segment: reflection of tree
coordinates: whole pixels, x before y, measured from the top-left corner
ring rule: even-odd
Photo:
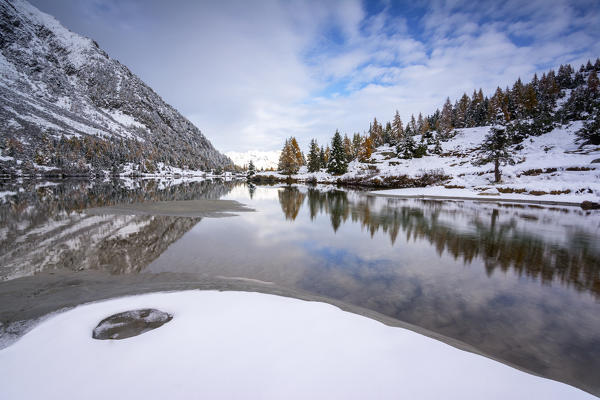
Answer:
[[[278,195],[280,204],[286,218],[286,220],[295,220],[303,203],[304,199],[306,195],[300,191],[297,187],[289,186],[283,189],[278,191]]]
[[[248,183],[248,190],[250,199],[253,199],[254,194],[256,190],[256,186],[254,184],[250,183]]]
[[[338,190],[323,192],[310,187],[307,194],[311,220],[319,213],[328,213],[334,232],[350,217],[353,222],[358,223],[373,236],[379,230],[388,233],[393,245],[397,239],[399,232],[403,231],[407,241],[419,239],[429,241],[440,254],[446,252],[467,264],[476,259],[482,259],[488,275],[497,270],[506,271],[511,270],[519,274],[539,279],[544,283],[550,283],[556,279],[579,290],[588,290],[600,297],[600,255],[592,237],[584,231],[565,232],[568,243],[555,242],[519,228],[514,217],[501,220],[498,208],[492,209],[490,219],[469,210],[463,211],[450,207],[445,202],[424,200],[416,204],[391,199],[383,206],[375,207],[375,197],[357,196],[350,201],[346,192]],[[448,223],[441,222],[439,218],[442,214],[458,216],[467,220],[469,229],[459,229]],[[303,200],[302,194],[295,188],[286,196],[295,196],[294,219]]]

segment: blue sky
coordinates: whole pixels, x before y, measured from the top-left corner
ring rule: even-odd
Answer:
[[[397,108],[406,122],[412,112],[432,113],[448,96],[452,99],[481,87],[487,95],[499,86],[511,85],[518,77],[528,81],[533,74],[566,63],[578,64],[600,56],[600,1],[539,0],[519,1],[413,1],[409,2],[341,0],[337,1],[295,0],[219,1],[99,0],[33,0],[36,7],[55,16],[70,29],[94,39],[113,57],[121,61],[200,128],[219,150],[278,150],[287,136],[295,135],[304,147],[313,136],[324,144],[337,129],[350,134],[366,130],[374,116],[380,121],[390,120]]]

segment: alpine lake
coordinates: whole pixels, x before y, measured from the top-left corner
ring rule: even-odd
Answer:
[[[240,181],[184,181],[152,180],[77,180],[4,182],[0,184],[0,335],[2,346],[10,345],[46,315],[87,302],[140,293],[191,289],[251,291],[329,303],[346,311],[411,330],[536,375],[560,381],[600,396],[600,213],[569,206],[517,204],[488,201],[448,201],[394,198],[329,186],[253,186]]]

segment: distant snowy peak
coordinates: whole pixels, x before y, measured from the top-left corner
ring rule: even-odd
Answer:
[[[241,167],[247,166],[251,160],[253,162],[257,169],[269,169],[271,168],[276,169],[279,161],[280,151],[266,151],[253,150],[245,152],[234,152],[234,151],[225,153],[235,164]]]

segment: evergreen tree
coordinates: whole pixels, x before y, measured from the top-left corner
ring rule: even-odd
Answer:
[[[326,168],[327,166],[327,160],[325,152],[323,147],[322,145],[320,149],[319,156],[320,168]]]
[[[338,175],[343,174],[347,171],[347,159],[342,138],[339,132],[337,129],[332,139],[332,143],[330,159],[328,161],[328,172]]]
[[[411,135],[405,135],[403,141],[397,146],[396,150],[397,156],[406,159],[412,159],[416,150],[416,143]]]
[[[596,107],[596,108],[591,119],[588,119],[584,124],[583,128],[576,132],[576,134],[581,141],[582,139],[582,144],[600,145],[600,105]]]
[[[509,151],[509,147],[512,142],[509,132],[506,128],[507,119],[505,113],[496,104],[496,117],[494,117],[496,124],[491,127],[489,132],[484,139],[480,149],[481,159],[475,164],[482,165],[492,161],[494,164],[494,170],[495,182],[500,182],[501,176],[500,166],[509,163],[513,165],[514,161]]]
[[[439,155],[441,154],[443,150],[442,149],[441,143],[439,139],[438,135],[436,135],[434,143],[435,143],[435,146],[433,150],[433,153]]]
[[[247,179],[251,179],[256,173],[256,169],[254,164],[252,160],[249,161],[246,177],[247,175]]]
[[[321,164],[319,148],[316,140],[312,139],[310,143],[308,158],[307,162],[308,172],[317,172],[320,170]]]

